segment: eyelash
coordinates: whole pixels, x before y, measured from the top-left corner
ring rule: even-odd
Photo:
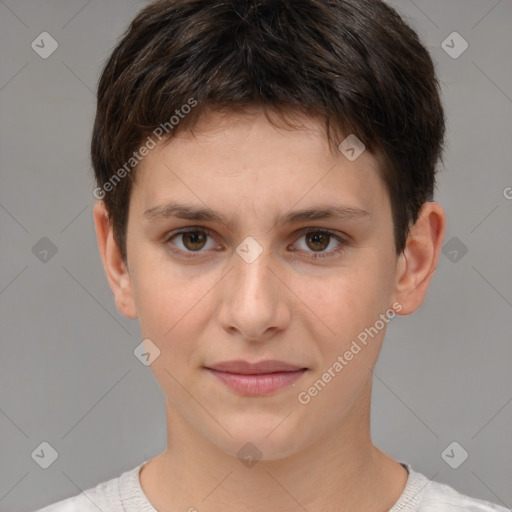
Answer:
[[[340,244],[339,248],[324,252],[312,252],[313,256],[307,256],[307,258],[314,260],[329,257],[333,257],[343,252],[348,244],[348,240],[329,230],[317,228],[308,228],[308,229],[301,231],[301,238],[311,233],[319,233],[327,235],[336,239]],[[205,234],[211,238],[214,238],[213,232],[206,228],[193,228],[182,229],[178,231],[174,231],[170,233],[165,237],[164,244],[168,245],[174,237],[176,237],[182,234],[193,233],[200,233]],[[197,253],[206,252],[202,250],[194,251],[182,251],[181,249],[171,248],[172,252],[177,253],[186,258],[198,258]]]

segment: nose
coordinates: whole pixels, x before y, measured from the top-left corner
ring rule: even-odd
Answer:
[[[288,302],[293,295],[287,287],[283,267],[276,262],[269,249],[264,249],[255,260],[245,259],[237,253],[233,253],[233,268],[223,280],[222,288],[219,292],[222,301],[218,316],[221,326],[231,335],[235,334],[247,341],[256,342],[266,341],[285,329],[291,318],[290,310]]]

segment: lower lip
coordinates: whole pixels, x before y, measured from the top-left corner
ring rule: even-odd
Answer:
[[[215,370],[209,368],[207,370],[233,390],[242,394],[254,396],[270,394],[293,383],[305,373],[306,369],[295,371],[269,373],[267,374],[252,374],[254,375],[229,373]]]

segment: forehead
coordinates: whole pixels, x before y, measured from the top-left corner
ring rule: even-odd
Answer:
[[[245,210],[252,215],[259,215],[270,208],[278,209],[283,213],[294,206],[305,208],[314,205],[339,203],[352,208],[368,211],[372,208],[386,207],[387,195],[379,175],[377,160],[366,150],[352,162],[340,151],[333,152],[326,135],[322,122],[311,118],[300,118],[300,124],[293,127],[273,125],[261,111],[249,114],[227,113],[211,113],[202,119],[191,131],[180,132],[168,141],[158,144],[139,164],[132,197],[144,212],[161,208],[170,202],[194,204],[218,211],[233,208],[240,213]]]

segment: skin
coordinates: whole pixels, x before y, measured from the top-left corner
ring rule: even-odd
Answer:
[[[194,511],[204,512],[329,511],[381,512],[392,507],[406,486],[407,470],[373,445],[370,434],[371,377],[385,334],[385,326],[306,406],[298,401],[298,393],[308,390],[366,328],[370,327],[392,306],[401,316],[416,311],[423,301],[437,264],[446,228],[445,212],[437,202],[425,202],[400,257],[395,252],[390,201],[373,155],[366,150],[352,163],[340,152],[331,152],[321,123],[311,118],[301,118],[302,128],[275,127],[260,110],[242,114],[209,112],[194,128],[153,149],[140,164],[130,201],[127,234],[127,263],[121,259],[102,200],[95,205],[94,216],[100,253],[119,311],[130,318],[139,318],[142,339],[151,339],[161,352],[150,368],[166,396],[167,449],[145,465],[140,474],[141,486],[158,512]],[[258,361],[274,358],[309,369],[293,384],[265,397],[238,395],[203,368],[208,365],[235,359]],[[172,200],[210,208],[233,220],[231,229],[217,222],[169,218],[151,222],[143,212]],[[350,220],[308,220],[292,225],[276,225],[276,218],[287,212],[324,204],[344,205],[364,209],[369,216]],[[236,248],[250,235],[261,246],[262,254],[250,264],[238,255]],[[258,447],[263,456],[255,465],[246,468],[236,454],[248,441]],[[305,228],[327,229],[349,240],[340,253],[333,252],[341,245],[333,235],[316,241],[303,233]],[[180,234],[169,240],[170,233],[180,228],[209,228],[213,236],[194,241]],[[314,260],[318,253],[328,256]]]

